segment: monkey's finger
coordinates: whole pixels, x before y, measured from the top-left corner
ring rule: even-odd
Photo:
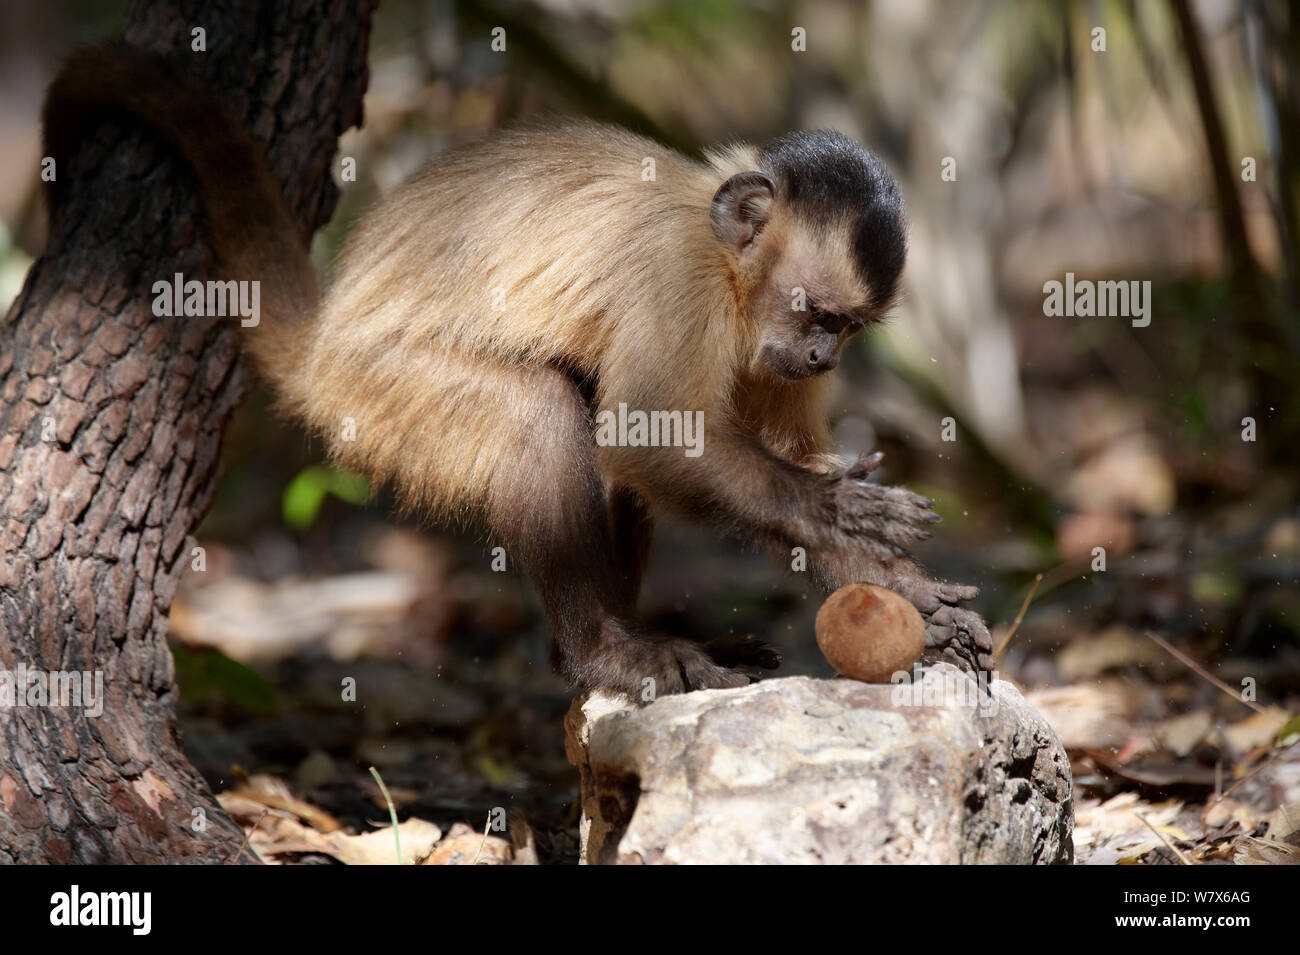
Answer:
[[[917,609],[926,619],[927,628],[932,622],[932,614],[944,606],[932,589],[923,584],[918,587],[897,588]]]
[[[970,672],[986,671],[991,673],[996,667],[996,661],[990,652],[980,650],[963,641],[963,633],[951,627],[928,627],[926,633],[926,650],[923,658],[933,662],[937,660],[950,663]]]
[[[913,523],[908,523],[900,521],[891,521],[881,526],[880,534],[883,539],[892,544],[904,545],[930,539],[934,534],[927,527]]]
[[[942,660],[973,673],[981,671],[988,673],[994,672],[996,668],[996,660],[988,653],[972,653],[953,642],[942,649]]]
[[[902,512],[914,520],[930,523],[938,523],[942,518],[935,510],[933,501],[905,489],[896,487],[887,489],[894,492],[894,498],[902,508]]]
[[[703,644],[703,648],[716,663],[726,667],[753,666],[765,669],[777,669],[782,661],[781,653],[769,644],[746,635],[720,637]]]
[[[928,525],[940,522],[942,517],[936,512],[932,501],[901,487],[885,487],[870,484],[861,486],[862,497],[874,505],[871,509],[887,516],[900,518],[919,525]]]
[[[952,604],[972,600],[979,596],[980,592],[979,588],[975,586],[945,583],[939,587],[940,599],[947,603]]]
[[[981,651],[990,652],[992,648],[992,637],[982,617],[974,612],[963,608],[954,608],[953,620],[958,631],[967,637],[972,645]]]
[[[950,624],[943,624],[936,621],[931,617],[927,622],[925,633],[925,645],[929,650],[948,646],[956,636],[956,629]]]
[[[937,609],[930,613],[927,622],[931,627],[948,632],[950,636],[956,631],[956,624],[954,615],[955,609],[950,605],[940,604]]]
[[[997,665],[992,653],[992,638],[983,619],[977,614],[968,610],[945,605],[927,616],[925,643],[928,651],[935,651],[940,659],[947,659],[969,670],[993,671]]]
[[[735,670],[717,666],[710,666],[688,665],[685,669],[687,681],[691,688],[696,690],[741,687],[749,685],[751,681],[749,677]]]
[[[655,667],[651,672],[659,696],[691,690],[738,687],[747,685],[751,681],[744,674],[717,664],[702,646],[692,641],[681,639],[669,639],[658,643],[654,657]]]
[[[932,526],[940,522],[942,518],[938,513],[932,510],[928,502],[921,500],[898,509],[896,516],[899,521],[906,523],[918,530],[923,531],[928,535]]]
[[[864,479],[877,469],[883,460],[884,453],[879,450],[868,455],[860,456],[852,467],[847,471],[847,476],[856,480]]]

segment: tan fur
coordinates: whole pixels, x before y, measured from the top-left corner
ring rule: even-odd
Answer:
[[[202,183],[221,277],[262,282],[263,317],[259,327],[239,330],[260,368],[276,385],[283,407],[323,435],[335,461],[395,486],[405,504],[436,519],[487,519],[493,525],[514,521],[520,509],[537,506],[535,488],[522,486],[541,472],[561,479],[571,447],[552,441],[558,397],[582,377],[597,382],[596,406],[705,412],[707,433],[734,426],[791,461],[828,448],[819,382],[782,383],[761,368],[762,322],[749,314],[750,295],[778,268],[784,249],[802,282],[808,260],[825,264],[822,294],[857,297],[852,269],[831,235],[810,233],[776,206],[757,257],[744,265],[714,236],[707,211],[715,191],[728,177],[758,167],[755,148],[741,143],[711,152],[702,163],[620,129],[582,122],[511,130],[437,157],[356,225],[319,305],[313,275],[294,222],[247,133],[198,82],[175,72],[163,57],[113,43],[78,53],[50,89],[45,116],[48,152],[64,157],[105,110],[128,111],[172,141]],[[610,485],[643,486],[634,455],[592,448]],[[642,179],[646,159],[654,160],[654,180]],[[497,289],[504,293],[504,309],[493,309]]]
[[[533,501],[535,494],[513,488],[521,470],[512,462],[546,456],[546,380],[555,367],[598,378],[597,406],[706,411],[706,422],[733,417],[732,401],[743,399],[745,414],[765,423],[742,428],[793,461],[828,446],[819,382],[785,383],[762,399],[762,374],[755,374],[760,334],[744,308],[745,276],[737,288],[720,279],[729,272],[727,253],[712,234],[707,211],[712,194],[732,172],[753,167],[752,149],[732,148],[703,165],[620,129],[581,124],[541,130],[515,130],[437,158],[356,226],[296,361],[279,364],[277,378],[287,406],[325,436],[337,461],[399,486],[409,504],[443,519],[472,518],[487,504],[493,513]],[[518,385],[507,393],[536,396],[537,402],[500,407],[506,380]],[[655,159],[655,181],[641,181],[644,158]],[[342,441],[345,418],[356,423],[356,441]],[[753,283],[771,263],[758,262],[747,271]],[[493,289],[504,290],[504,310],[493,310]],[[617,470],[617,456],[601,455],[606,470]],[[789,228],[775,217],[769,233]]]
[[[831,381],[823,376],[800,382],[781,382],[768,375],[742,374],[737,380],[733,407],[738,428],[790,462],[819,471],[829,470],[829,464],[839,461],[832,453],[834,447],[828,427],[826,401]]]

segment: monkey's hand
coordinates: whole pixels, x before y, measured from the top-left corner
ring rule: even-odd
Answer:
[[[990,634],[985,623],[978,614],[957,604],[978,597],[979,588],[924,578],[900,591],[918,608],[926,622],[926,649],[922,657],[930,662],[948,662],[975,673],[982,670],[992,672],[996,667]]]
[[[878,452],[860,458],[853,466],[827,475],[833,532],[841,539],[820,555],[816,572],[819,581],[830,591],[851,581],[866,581],[893,589],[914,604],[926,622],[926,649],[923,657],[930,662],[946,661],[972,672],[993,671],[992,639],[980,615],[958,604],[978,597],[978,588],[935,580],[905,553],[905,545],[931,537],[931,526],[940,520],[930,501],[905,489],[867,483],[867,478],[879,465],[884,455]]]
[[[829,474],[828,495],[835,530],[850,538],[870,537],[899,547],[931,537],[931,525],[940,521],[931,501],[904,488],[868,483],[867,478],[879,465],[884,453],[877,452],[859,458],[854,465]]]

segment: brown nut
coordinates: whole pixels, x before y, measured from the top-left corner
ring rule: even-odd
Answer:
[[[920,657],[925,647],[925,624],[920,614],[911,603],[891,590],[864,583],[853,583],[840,588],[828,597],[818,612],[815,624],[817,642],[827,661],[841,674],[867,682],[888,683],[893,672],[909,670]]]

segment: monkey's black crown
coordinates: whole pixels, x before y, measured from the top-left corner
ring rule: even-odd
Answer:
[[[906,255],[906,238],[902,199],[896,181],[880,159],[845,135],[828,129],[789,133],[764,146],[759,153],[763,167],[777,183],[785,202],[812,221],[849,221],[853,253],[859,273],[872,290],[872,306],[883,309],[893,299]]]

